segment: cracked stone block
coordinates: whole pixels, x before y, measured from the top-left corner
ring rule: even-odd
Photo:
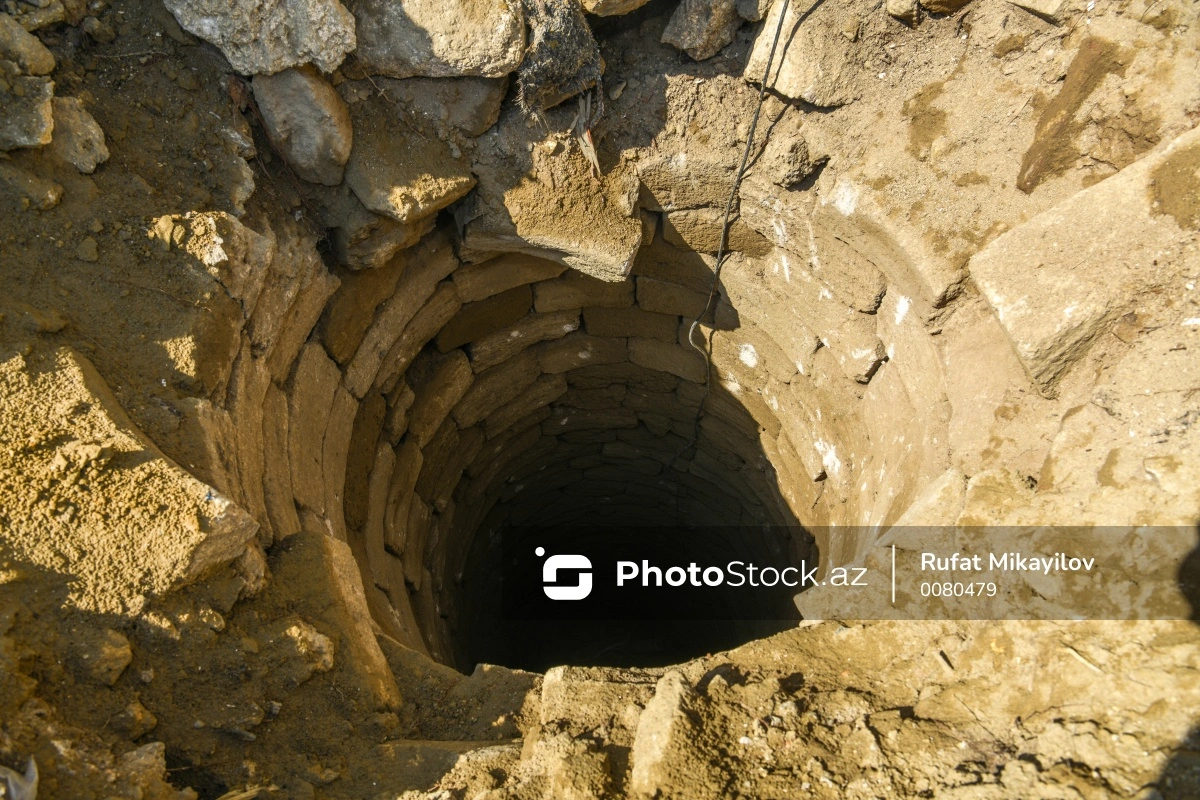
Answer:
[[[183,29],[218,47],[237,73],[247,75],[270,74],[311,62],[324,72],[333,72],[356,46],[354,17],[336,0],[268,0],[264,3],[244,0],[165,0],[165,4]]]

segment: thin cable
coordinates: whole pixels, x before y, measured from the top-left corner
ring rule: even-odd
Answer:
[[[669,465],[673,466],[678,458],[694,446],[698,440],[700,419],[703,413],[703,405],[711,390],[712,364],[712,336],[708,338],[703,349],[694,343],[694,333],[700,322],[710,313],[725,259],[732,222],[732,212],[748,163],[753,147],[756,129],[764,102],[770,75],[790,1],[783,0],[777,25],[761,83],[756,108],[752,117],[746,142],[725,209],[722,228],[713,276],[704,310],[691,323],[688,334],[688,343],[705,357],[706,369],[704,388],[696,413],[691,439],[676,454]]]

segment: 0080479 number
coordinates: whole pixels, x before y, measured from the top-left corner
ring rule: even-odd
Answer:
[[[920,586],[921,596],[926,597],[969,597],[978,596],[995,597],[997,593],[997,585],[993,582],[970,582],[966,583],[956,582],[922,582]]]

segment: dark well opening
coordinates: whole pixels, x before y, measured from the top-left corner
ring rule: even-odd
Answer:
[[[758,444],[758,424],[719,383],[708,394],[686,389],[704,409],[721,408],[721,419],[703,410],[694,446],[685,435],[696,423],[677,407],[660,410],[681,417],[677,433],[648,431],[644,426],[587,429],[555,446],[555,453],[509,477],[502,494],[472,538],[459,583],[461,608],[453,634],[456,660],[465,670],[482,661],[542,672],[553,665],[662,666],[733,647],[787,629],[800,619],[791,597],[798,591],[767,572],[768,586],[757,569],[816,566],[817,549],[779,494],[776,472]],[[567,562],[551,586],[582,586],[581,572],[590,572],[591,592],[579,600],[553,600],[543,591],[546,560],[561,554],[586,556],[591,570]],[[643,587],[642,566],[658,567],[664,578],[649,570]],[[618,569],[628,575],[618,587]]]
[[[696,616],[696,598],[675,590],[640,599],[648,613],[609,619],[563,612],[531,618],[505,613],[505,547],[513,545],[536,570],[551,555],[583,553],[581,526],[605,527],[589,547],[614,553],[610,567],[595,566],[595,585],[614,582],[615,560],[635,545],[660,548],[640,555],[662,567],[725,566],[732,560],[776,566],[817,565],[817,547],[799,519],[821,500],[826,474],[784,434],[782,418],[803,438],[805,424],[817,425],[826,402],[822,389],[791,391],[804,363],[833,359],[810,341],[792,337],[787,353],[758,326],[741,319],[732,293],[719,283],[712,303],[713,259],[670,245],[659,232],[640,252],[626,281],[607,283],[545,260],[513,254],[459,268],[437,288],[383,361],[375,390],[362,399],[355,423],[346,483],[347,526],[379,624],[395,638],[467,673],[482,662],[540,670],[556,664],[665,665],[736,646],[783,629],[800,618],[790,598],[799,588],[746,592],[738,611]],[[414,252],[395,289],[398,298],[436,262],[433,252]],[[349,299],[325,318],[329,331],[358,319]],[[344,286],[359,287],[366,278],[346,273]],[[522,588],[542,591],[536,571]],[[681,534],[680,529],[722,529],[721,533]],[[536,542],[519,532],[541,527]],[[711,370],[701,346],[711,346]]]

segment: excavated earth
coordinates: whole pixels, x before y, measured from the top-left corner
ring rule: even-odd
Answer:
[[[19,798],[884,798],[1200,798],[1200,641],[1194,573],[1200,467],[1200,10],[1189,0],[860,0],[790,4],[731,219],[729,250],[706,315],[725,209],[755,116],[782,0],[482,0],[249,3],[210,0],[5,0],[0,11],[0,745],[0,795]],[[1030,587],[1025,621],[859,620],[837,595],[810,589],[785,627],[640,636],[616,629],[604,641],[495,637],[493,537],[515,525],[722,525],[792,534],[746,541],[747,550],[874,569],[884,546],[920,549],[910,526],[1172,525],[1188,542],[1144,542],[1181,580],[1153,597],[1129,594],[1155,621],[1061,621]]]

